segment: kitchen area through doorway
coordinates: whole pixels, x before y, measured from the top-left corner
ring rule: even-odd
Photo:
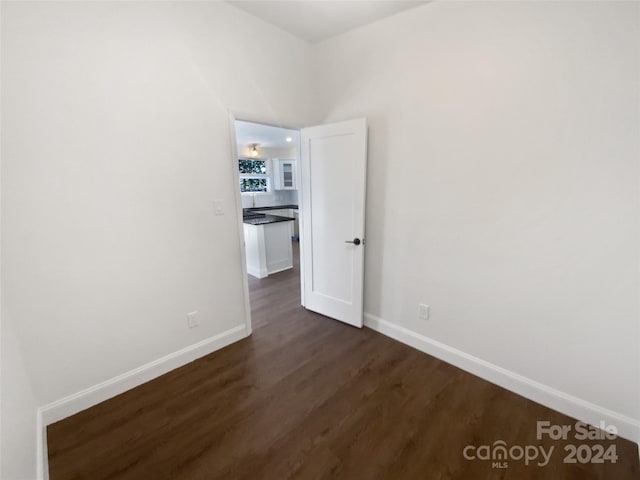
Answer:
[[[269,300],[257,292],[280,287],[287,290],[295,302],[300,306],[300,235],[298,197],[299,175],[299,131],[251,122],[236,120],[235,125],[240,196],[242,201],[245,253],[254,329],[261,316],[255,314],[257,298],[262,303]]]

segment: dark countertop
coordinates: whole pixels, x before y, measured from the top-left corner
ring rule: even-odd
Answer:
[[[264,211],[270,210],[289,209],[298,209],[298,205],[294,204],[289,204],[291,205],[270,206],[264,207],[257,207],[245,208],[244,207],[243,212]]]
[[[260,214],[251,214],[248,219],[246,216],[242,219],[244,224],[257,225],[261,225],[282,222],[291,221],[295,220],[292,218],[272,215]]]

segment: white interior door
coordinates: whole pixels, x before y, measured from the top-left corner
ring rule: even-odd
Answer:
[[[302,217],[303,304],[308,309],[358,327],[363,326],[363,289],[366,165],[367,126],[365,118],[338,123],[301,129],[302,195]]]

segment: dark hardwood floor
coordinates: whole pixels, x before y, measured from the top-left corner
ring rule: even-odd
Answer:
[[[536,420],[546,420],[557,425],[573,425],[575,420],[530,401],[368,329],[356,329],[300,308],[298,268],[260,280],[250,279],[254,332],[252,336],[62,421],[48,427],[49,468],[51,480],[91,479],[198,480],[227,479],[276,480],[289,479],[554,479],[571,480],[608,479],[623,480],[640,478],[637,445],[624,440],[554,442],[536,439]],[[555,449],[547,466],[525,465],[523,460],[508,460],[508,468],[493,468],[490,460],[466,460],[463,455],[464,446],[493,445],[501,439],[509,447],[529,445]],[[566,443],[615,446],[619,458],[615,464],[563,464]]]

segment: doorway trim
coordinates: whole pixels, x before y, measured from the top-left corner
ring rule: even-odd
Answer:
[[[235,122],[242,121],[299,131],[302,127],[283,124],[265,115],[237,111],[229,109],[228,114],[230,141],[230,152],[234,182],[236,214],[238,221],[238,239],[240,247],[240,265],[243,278],[243,291],[245,310],[245,328],[247,336],[252,334],[252,323],[250,298],[244,234],[242,196],[238,187],[240,180],[237,164],[238,156]],[[299,214],[299,242],[301,297],[301,303],[304,307],[304,288],[303,235],[303,216]],[[298,133],[296,141],[296,158],[297,162],[296,175],[296,184],[298,188],[298,206],[300,206],[300,196],[302,192],[300,159],[301,135]]]

